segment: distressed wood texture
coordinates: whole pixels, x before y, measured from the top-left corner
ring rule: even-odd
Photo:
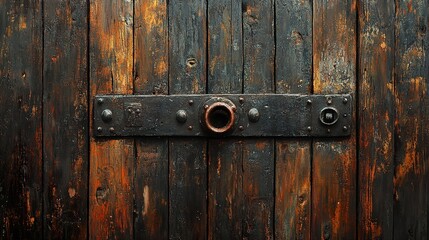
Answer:
[[[355,127],[353,127],[352,136],[344,140],[332,139],[326,139],[314,140],[313,145],[312,186],[312,238],[319,239],[356,239],[356,200],[357,196],[356,185],[357,162],[356,157],[356,140]],[[341,93],[355,93],[356,69],[356,9],[357,5],[355,0],[335,0],[331,1],[321,0],[314,0],[313,5],[313,85],[314,93],[320,94]]]
[[[62,238],[73,239],[85,239],[87,235],[87,228],[88,200],[87,196],[88,186],[88,108],[87,89],[88,85],[87,56],[87,10],[88,6],[86,1],[57,1],[44,5],[44,103],[43,108],[44,156],[44,215],[45,221],[44,228],[45,238],[58,239]]]
[[[42,206],[42,89],[42,10],[40,1],[9,1],[2,0],[0,4],[0,109],[1,116],[0,130],[0,239],[38,239],[42,238],[43,217]]]
[[[243,238],[248,239],[272,239],[274,236],[274,184],[275,166],[274,162],[275,148],[275,144],[273,139],[246,139],[243,143],[243,207],[244,211],[243,216]],[[270,0],[266,1],[250,0],[243,3],[243,57],[244,65],[243,93],[271,93],[275,91],[274,70],[275,43],[274,36],[274,1]]]
[[[193,138],[171,138],[169,144],[169,239],[207,239],[207,166],[206,161],[207,141]],[[205,0],[177,0],[169,2],[168,14],[169,28],[169,94],[206,93],[206,59],[207,43],[206,14],[207,8]],[[193,126],[188,126],[191,132]],[[196,108],[199,106],[191,105]]]
[[[396,6],[395,37],[396,41],[395,58],[395,88],[396,108],[395,131],[395,153],[394,190],[394,239],[428,239],[428,190],[429,132],[428,128],[429,122],[429,99],[427,87],[429,82],[429,35],[427,31],[429,20],[429,4],[427,0],[403,1],[397,0]]]
[[[208,143],[208,239],[242,239],[243,199],[242,142],[237,139],[210,139]],[[235,0],[208,0],[208,79],[207,84],[209,93],[242,93],[242,88],[243,51],[242,44],[242,8],[241,1]]]
[[[395,2],[388,0],[380,0],[378,1],[363,1],[359,6],[359,67],[358,71],[359,87],[358,119],[359,135],[359,172],[358,179],[359,187],[358,220],[358,239],[393,239],[393,180],[394,164],[393,160],[394,108],[394,91],[393,76],[394,54],[394,30]]]
[[[276,144],[275,181],[275,235],[276,239],[310,239],[311,205],[311,140],[296,139],[277,139]],[[276,0],[275,4],[276,8],[276,57],[275,61],[276,71],[276,93],[297,93],[310,94],[312,87],[312,1]]]
[[[141,139],[136,139],[136,158],[134,178],[134,204],[135,208],[134,231],[136,239],[168,239],[168,199],[168,138],[163,138],[157,139],[151,138]],[[168,94],[168,31],[167,2],[164,0],[135,0],[134,17],[134,93],[141,94]]]
[[[89,212],[89,237],[100,239],[133,239],[133,180],[134,158],[134,139],[95,139],[90,131],[90,155]],[[91,0],[90,5],[90,86],[91,96],[98,94],[133,94],[132,72],[133,66],[133,1],[99,1]]]

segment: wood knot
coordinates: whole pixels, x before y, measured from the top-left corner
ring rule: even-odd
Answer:
[[[196,66],[197,62],[198,61],[194,58],[188,58],[186,62],[186,65],[190,68],[192,68]]]

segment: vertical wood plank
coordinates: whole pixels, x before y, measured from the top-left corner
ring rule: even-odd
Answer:
[[[274,177],[275,173],[274,160],[275,151],[274,140],[270,139],[254,139],[244,141],[243,148],[243,189],[244,201],[243,238],[252,239],[270,239],[274,237]],[[274,4],[273,0],[265,1],[248,0],[243,6],[243,38],[244,50],[243,54],[244,58],[244,93],[271,93],[275,91],[274,72],[274,58],[275,54],[274,37]]]
[[[394,54],[394,30],[395,2],[386,0],[380,1],[362,1],[359,6],[359,70],[358,74],[359,84],[358,122],[359,136],[359,172],[358,178],[359,188],[358,217],[358,239],[393,239],[393,176],[394,168],[393,157],[394,147],[393,143],[394,119],[394,92],[393,76]]]
[[[169,148],[169,239],[207,239],[207,174],[206,153],[207,141],[201,139],[183,138],[170,139]],[[206,0],[176,0],[169,2],[169,88],[170,94],[201,93],[206,93],[206,53],[207,49]]]
[[[88,117],[87,89],[88,85],[87,37],[88,26],[87,17],[87,10],[88,6],[86,1],[56,1],[44,5],[44,106],[43,110],[44,152],[44,214],[46,219],[44,224],[45,238],[85,239],[87,237],[88,191]]]
[[[0,1],[0,112],[1,116],[0,125],[0,143],[0,235],[0,239],[42,239],[43,218],[42,213],[42,102],[42,53],[42,6],[40,1]]]
[[[395,60],[395,86],[396,108],[395,131],[395,162],[394,185],[394,239],[424,239],[428,237],[428,174],[429,148],[427,143],[429,135],[428,127],[429,121],[429,98],[427,88],[429,81],[429,36],[427,32],[429,21],[429,4],[427,0],[407,1],[401,1],[397,0],[396,5],[395,37],[396,41]]]
[[[356,135],[354,130],[349,138],[343,140],[331,139],[315,140],[313,144],[312,211],[312,238],[319,239],[356,239],[356,169],[357,165],[356,156]],[[355,93],[356,69],[356,0],[335,0],[331,1],[321,0],[314,0],[313,5],[313,64],[314,69],[313,82],[314,93],[322,94],[339,93]]]
[[[243,207],[242,180],[243,175],[242,166],[242,142],[236,139],[231,139],[210,139],[208,145],[208,172],[209,176],[208,185],[208,239],[242,239],[242,234]],[[242,86],[243,53],[242,46],[242,8],[241,1],[235,0],[208,0],[208,79],[207,84],[209,93],[242,93]]]
[[[135,238],[140,239],[168,239],[168,138],[154,139],[136,139],[136,148],[137,160],[135,164],[134,185],[134,199],[135,213],[134,228]],[[168,31],[167,2],[164,0],[135,0],[134,21],[134,88],[134,92],[140,94],[168,94]]]
[[[129,239],[133,238],[133,201],[132,182],[134,162],[134,141],[130,139],[95,139],[91,132],[90,148],[90,157],[89,216],[89,238],[104,239],[108,238]],[[133,94],[133,87],[132,69],[133,65],[133,1],[100,1],[90,0],[90,82],[91,96],[98,94]]]
[[[276,141],[275,182],[275,237],[278,239],[310,239],[311,205],[311,140],[306,140],[279,139]],[[307,94],[311,93],[312,85],[312,1],[276,0],[275,4],[276,18],[276,93],[300,93]]]

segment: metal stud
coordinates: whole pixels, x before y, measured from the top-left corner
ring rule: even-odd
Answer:
[[[101,117],[103,121],[104,122],[106,123],[111,121],[113,116],[113,114],[111,110],[110,109],[106,109],[102,111],[101,116]]]
[[[260,117],[259,111],[255,108],[253,108],[249,110],[248,115],[249,121],[254,122],[258,122],[258,121]]]
[[[180,123],[185,123],[187,120],[187,114],[185,110],[178,110],[176,113],[176,120]]]

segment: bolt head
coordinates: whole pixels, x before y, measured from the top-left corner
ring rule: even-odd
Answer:
[[[344,132],[348,131],[348,127],[347,126],[343,126],[343,130]]]
[[[113,117],[113,114],[111,110],[110,109],[106,109],[104,110],[103,110],[101,114],[101,117],[104,123],[105,121],[106,123],[111,121]]]
[[[102,127],[98,127],[97,130],[98,132],[102,132],[103,128],[102,130]]]
[[[100,106],[104,101],[104,99],[102,98],[98,98],[97,101],[97,102]]]
[[[193,100],[189,100],[188,103],[189,105],[193,105],[194,101]]]
[[[240,131],[243,131],[244,129],[244,127],[240,125],[239,128]]]
[[[185,123],[187,120],[187,112],[184,110],[178,110],[176,113],[176,120],[180,123]]]
[[[114,133],[115,129],[112,127],[110,127],[109,130],[111,133]]]
[[[348,101],[348,99],[347,98],[343,98],[343,102],[345,105]]]
[[[310,126],[308,126],[307,129],[309,132],[312,131],[312,127]]]
[[[243,97],[239,97],[239,102],[242,103],[244,102],[244,98]]]
[[[189,125],[191,126],[188,126],[188,130],[193,130],[193,126]]]
[[[310,99],[308,99],[307,102],[308,105],[311,105],[312,104],[312,100]]]
[[[258,122],[259,118],[260,118],[260,114],[258,110],[255,108],[253,108],[249,110],[248,115],[249,121],[254,122]]]

